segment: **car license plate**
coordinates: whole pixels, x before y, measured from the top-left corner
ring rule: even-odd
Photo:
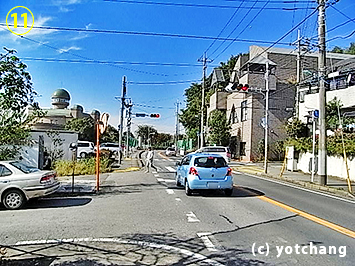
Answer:
[[[217,189],[218,187],[218,182],[208,182],[207,184],[208,188],[213,189]]]

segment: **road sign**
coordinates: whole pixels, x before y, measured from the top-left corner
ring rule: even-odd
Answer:
[[[109,115],[108,113],[104,113],[101,116],[101,120],[100,118],[101,122],[103,123],[99,125],[101,135],[102,134],[103,134],[107,128],[108,124]]]
[[[313,109],[313,116],[314,118],[318,118],[319,116],[319,110],[315,109],[314,111]]]

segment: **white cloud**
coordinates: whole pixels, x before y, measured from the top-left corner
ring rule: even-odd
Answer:
[[[81,3],[81,0],[54,0],[52,1],[54,5],[61,6],[70,5],[77,4]]]
[[[59,9],[60,12],[65,13],[69,12],[74,11],[74,9],[70,9],[64,6],[60,6]]]
[[[81,48],[76,46],[69,46],[71,47],[61,48],[59,51],[60,54],[65,53],[71,50],[81,50]]]
[[[78,35],[71,38],[70,39],[71,41],[75,41],[87,38],[88,36],[89,38],[89,34],[83,33],[84,32],[79,32],[79,33]]]

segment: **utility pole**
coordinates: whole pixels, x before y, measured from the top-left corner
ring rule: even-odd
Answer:
[[[264,145],[265,143],[264,150],[265,151],[264,158],[264,171],[265,175],[267,172],[268,164],[267,159],[268,161],[268,125],[269,123],[268,118],[269,100],[269,64],[270,63],[266,62],[266,71],[265,75],[266,83],[266,95],[265,100],[266,98],[265,111],[265,138]]]
[[[206,56],[206,52],[205,52],[202,59],[199,59],[198,61],[203,63],[203,72],[202,91],[202,95],[201,114],[201,118],[200,137],[200,143],[199,148],[202,148],[204,145],[204,116],[205,98],[205,82],[206,76],[207,62],[211,62],[212,61],[208,61]]]
[[[296,90],[296,94],[295,101],[296,99],[295,108],[295,115],[298,120],[299,118],[299,97],[300,89],[301,71],[301,41],[300,30],[298,30],[297,47],[297,81]]]
[[[131,128],[131,123],[132,107],[133,105],[131,101],[130,100],[129,104],[127,104],[128,111],[127,120],[127,134],[126,139],[127,137],[126,144],[126,155],[128,158],[129,154],[129,140]]]
[[[325,77],[326,73],[326,54],[325,31],[325,4],[326,0],[318,0],[319,7],[318,10],[318,39],[319,47],[318,68],[319,90],[319,131],[320,129],[319,138],[319,150],[318,152],[319,156],[318,163],[319,167],[318,170],[318,174],[320,178],[320,185],[327,185],[327,162],[326,139],[326,112],[325,108],[326,102]]]
[[[178,151],[178,146],[179,130],[179,104],[180,104],[178,100],[177,99],[176,106],[176,130],[175,145],[175,150],[177,154]]]
[[[126,88],[126,76],[123,76],[122,94],[121,101],[121,107],[120,124],[119,142],[120,151],[122,147],[122,143],[123,127],[123,119],[125,106]],[[122,152],[120,152],[120,157],[119,161],[121,165],[122,159]]]

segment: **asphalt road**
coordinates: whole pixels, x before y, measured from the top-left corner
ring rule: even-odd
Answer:
[[[25,209],[14,211],[0,210],[0,245],[7,248],[2,251],[6,265],[87,265],[280,265],[354,265],[355,257],[355,239],[343,232],[354,233],[355,229],[354,203],[312,193],[242,174],[235,174],[234,178],[236,186],[231,197],[226,197],[223,193],[217,192],[197,194],[187,198],[183,190],[176,187],[174,181],[174,158],[167,159],[158,156],[154,163],[159,169],[158,173],[131,172],[110,175],[106,180],[99,194],[76,197],[60,197],[44,199],[29,203]],[[345,231],[340,233],[336,225],[344,227]],[[285,210],[285,205],[295,208]]]

